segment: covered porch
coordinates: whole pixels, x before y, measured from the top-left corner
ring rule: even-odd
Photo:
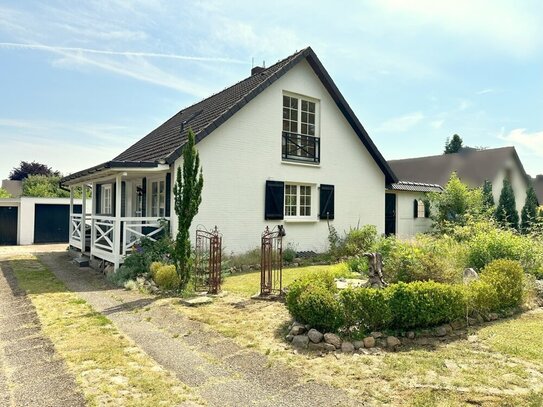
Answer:
[[[171,175],[170,166],[163,164],[148,163],[144,166],[113,165],[108,162],[100,168],[95,167],[69,176],[62,180],[63,185],[70,189],[70,221],[69,242],[70,246],[93,259],[98,259],[112,264],[115,270],[123,263],[125,258],[142,238],[157,240],[166,233],[170,233],[171,195]],[[75,191],[80,189],[83,196],[90,194],[93,205],[88,209],[84,199],[81,211],[74,210],[74,199]]]

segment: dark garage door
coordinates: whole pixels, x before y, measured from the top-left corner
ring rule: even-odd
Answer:
[[[18,207],[14,206],[0,206],[0,245],[17,245],[17,229],[18,211]]]
[[[61,204],[35,204],[34,243],[64,243],[69,241],[69,205]],[[74,205],[74,212],[80,211],[80,205]]]

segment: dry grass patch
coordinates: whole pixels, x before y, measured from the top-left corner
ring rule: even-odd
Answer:
[[[497,322],[473,332],[479,339],[473,343],[463,339],[448,343],[437,342],[434,346],[405,349],[397,353],[386,353],[380,356],[362,355],[328,355],[320,358],[314,354],[294,352],[284,340],[287,326],[291,320],[288,312],[283,304],[249,300],[248,295],[258,291],[259,273],[247,273],[226,278],[223,286],[230,294],[209,305],[194,309],[176,305],[176,309],[194,319],[208,324],[214,329],[232,338],[241,345],[253,348],[269,356],[271,362],[284,363],[300,372],[309,381],[316,381],[344,389],[360,400],[378,405],[449,406],[481,405],[488,406],[543,406],[543,310],[538,310],[513,319]],[[285,270],[285,281],[293,281],[297,274],[323,271],[327,266]]]
[[[50,338],[59,354],[65,359],[69,368],[74,374],[78,384],[90,405],[141,406],[175,406],[186,400],[202,404],[192,391],[172,374],[164,370],[147,355],[121,334],[108,318],[94,311],[90,305],[69,290],[44,266],[33,257],[14,260],[11,263],[20,287],[26,291],[36,309],[42,325],[43,332]]]

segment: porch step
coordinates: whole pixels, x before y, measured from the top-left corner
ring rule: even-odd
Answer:
[[[84,256],[80,256],[73,259],[74,264],[78,265],[80,267],[89,267],[89,258]]]

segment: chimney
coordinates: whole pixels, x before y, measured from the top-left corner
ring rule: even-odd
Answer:
[[[256,66],[251,69],[251,76],[258,74],[266,70],[266,68],[264,67]]]

